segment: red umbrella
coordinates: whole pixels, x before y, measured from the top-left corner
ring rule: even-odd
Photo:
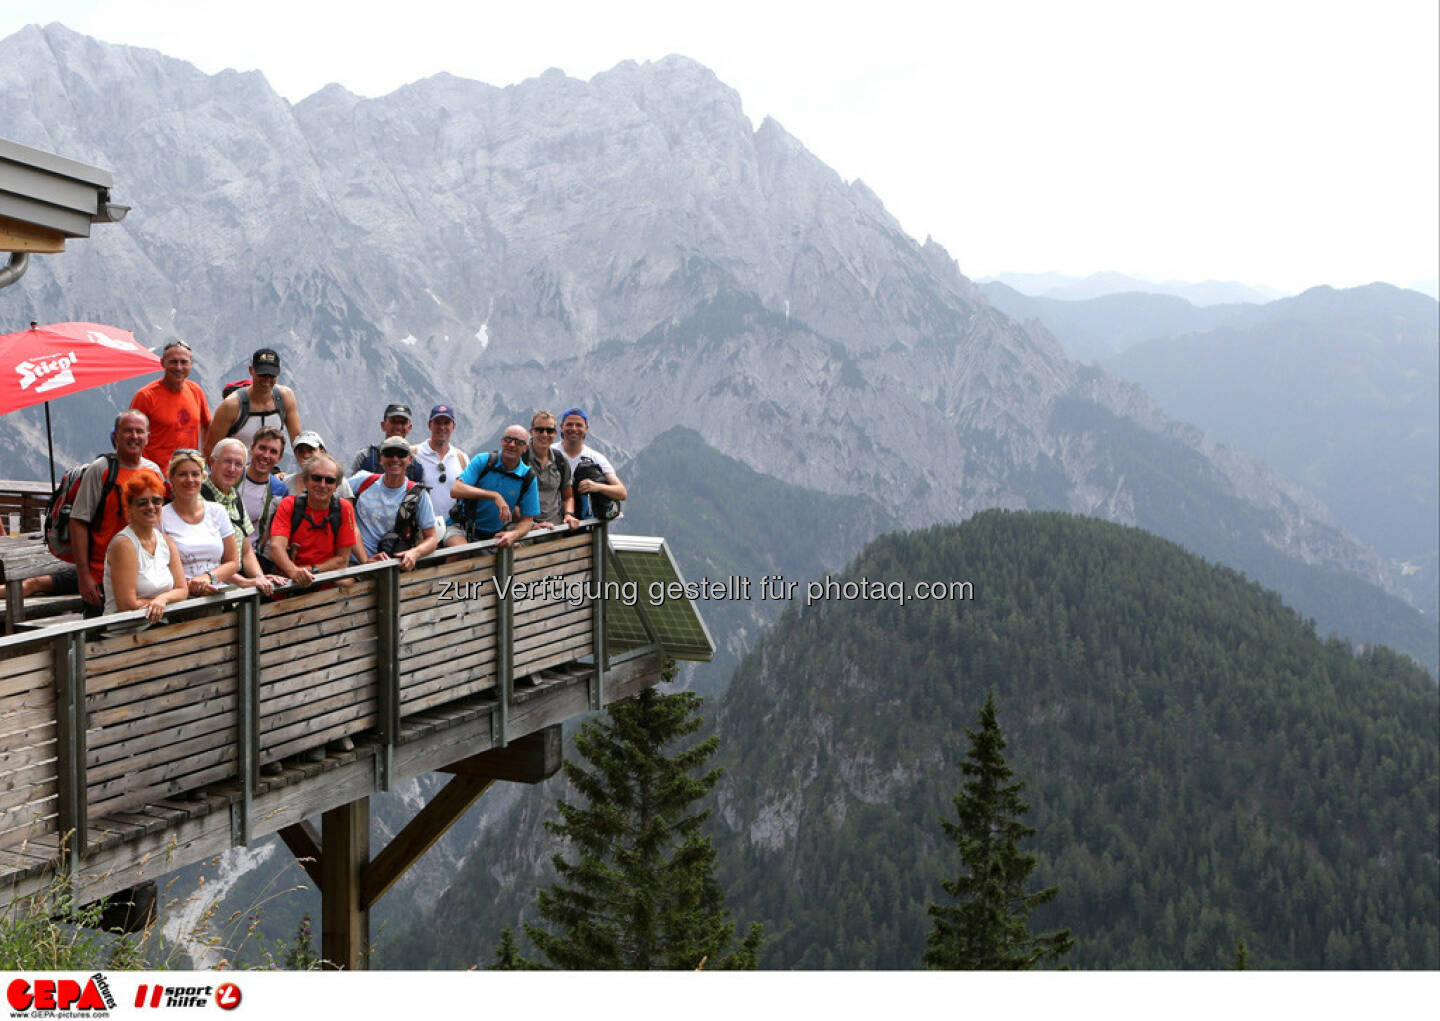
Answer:
[[[85,322],[66,322],[25,330],[0,336],[0,414],[45,402],[48,446],[50,434],[48,402],[57,397],[141,375],[163,371],[159,358],[134,340],[132,333],[115,327]],[[51,479],[54,484],[53,449],[51,453]]]

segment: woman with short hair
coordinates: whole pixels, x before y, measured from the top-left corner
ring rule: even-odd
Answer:
[[[162,509],[161,528],[175,542],[190,595],[195,597],[213,594],[225,588],[239,568],[239,544],[228,514],[219,504],[202,499],[201,489],[205,480],[205,467],[199,451],[181,448],[173,453],[168,470],[173,502]]]

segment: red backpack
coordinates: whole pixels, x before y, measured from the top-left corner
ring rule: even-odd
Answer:
[[[74,556],[70,535],[70,519],[74,503],[84,476],[93,463],[93,461],[71,467],[62,477],[45,505],[45,542],[52,555],[65,562],[74,563]],[[112,451],[99,456],[105,458],[107,462],[98,509],[103,515],[107,498],[115,488],[119,469],[118,457]]]

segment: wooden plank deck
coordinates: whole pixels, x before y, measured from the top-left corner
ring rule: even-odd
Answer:
[[[407,575],[395,563],[358,566],[320,579],[351,581],[267,601],[247,589],[178,604],[160,627],[114,632],[139,620],[139,613],[60,625],[0,640],[0,874],[0,905],[38,891],[58,871],[63,833],[73,880],[83,901],[100,897],[388,788],[401,780],[463,760],[634,693],[658,681],[664,655],[656,648],[597,669],[594,646],[599,608],[588,599],[565,599],[595,578],[596,537],[588,530],[538,533],[506,555],[483,543],[433,554]],[[540,683],[516,690],[514,679],[528,674]],[[336,751],[343,736],[355,740],[354,750]],[[295,757],[302,751],[324,756],[317,762]],[[260,769],[277,763],[275,776]]]

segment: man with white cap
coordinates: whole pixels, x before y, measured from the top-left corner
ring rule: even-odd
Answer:
[[[322,439],[316,431],[305,431],[296,436],[293,443],[293,448],[299,470],[287,477],[286,484],[289,493],[299,495],[306,494],[306,486],[301,477],[305,466],[317,453],[328,453]],[[348,481],[342,477],[335,495],[342,499],[353,500],[354,496]]]

